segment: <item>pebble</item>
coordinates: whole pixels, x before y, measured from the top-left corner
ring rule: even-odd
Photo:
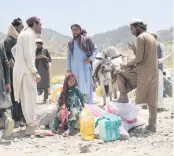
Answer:
[[[15,143],[19,141],[16,137],[14,140]]]
[[[83,143],[85,142],[80,141],[76,144],[81,145],[85,144]]]
[[[80,153],[90,153],[91,152],[87,145],[83,145],[85,146],[82,146],[78,149],[80,149]]]
[[[33,135],[31,135],[30,138],[33,139],[36,137]]]
[[[30,141],[27,143],[32,144],[33,144],[33,141]]]
[[[65,148],[63,147],[59,147],[59,150],[65,151]]]
[[[104,144],[104,141],[102,140],[98,140],[97,143],[100,144]]]
[[[33,143],[37,143],[37,140],[33,140]]]

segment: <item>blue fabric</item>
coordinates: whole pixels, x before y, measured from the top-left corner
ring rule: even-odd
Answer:
[[[85,65],[84,60],[87,59],[86,53],[80,49],[77,42],[75,40],[74,45],[74,51],[73,55],[71,54],[69,49],[68,48],[67,57],[67,70],[71,70],[75,75],[77,79],[78,85],[80,89],[83,94],[87,94],[88,100],[88,104],[93,104],[93,87],[92,72],[92,68],[90,63]],[[95,50],[90,58],[93,62],[95,60],[96,52],[98,50]]]

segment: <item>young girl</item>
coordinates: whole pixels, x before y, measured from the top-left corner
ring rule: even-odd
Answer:
[[[85,99],[84,96],[78,88],[76,78],[74,74],[70,73],[65,79],[64,82],[63,89],[61,93],[59,98],[57,108],[58,106],[58,112],[55,118],[50,125],[51,130],[55,133],[59,133],[60,127],[64,128],[64,124],[67,123],[67,130],[63,133],[63,137],[64,136],[72,135],[73,131],[75,128],[75,124],[78,119],[80,115],[81,110],[85,103]]]

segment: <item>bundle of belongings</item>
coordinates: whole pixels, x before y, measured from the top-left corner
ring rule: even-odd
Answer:
[[[143,121],[139,122],[137,119],[138,112],[136,107],[134,104],[126,103],[122,104],[123,103],[111,102],[105,106],[105,110],[104,110],[97,106],[93,105],[85,105],[85,109],[82,112],[80,122],[80,132],[83,139],[90,140],[95,137],[91,137],[93,138],[89,139],[89,136],[95,135],[96,138],[100,139],[104,141],[112,141],[120,139],[121,140],[125,140],[129,139],[129,135],[128,131],[133,128],[143,125],[144,123]],[[94,124],[93,126],[91,125]]]

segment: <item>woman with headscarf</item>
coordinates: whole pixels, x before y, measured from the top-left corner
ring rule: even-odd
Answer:
[[[22,124],[21,120],[23,117],[22,109],[21,108],[21,104],[16,102],[15,101],[14,97],[13,82],[13,68],[15,59],[12,53],[12,48],[16,45],[18,36],[20,32],[21,32],[23,28],[23,24],[21,19],[19,18],[16,19],[15,18],[9,27],[7,36],[4,42],[4,46],[5,50],[8,60],[10,67],[10,73],[11,95],[11,100],[13,105],[12,110],[12,116],[14,121],[15,119],[16,125],[17,127],[19,123],[20,126],[23,126],[23,122]]]

